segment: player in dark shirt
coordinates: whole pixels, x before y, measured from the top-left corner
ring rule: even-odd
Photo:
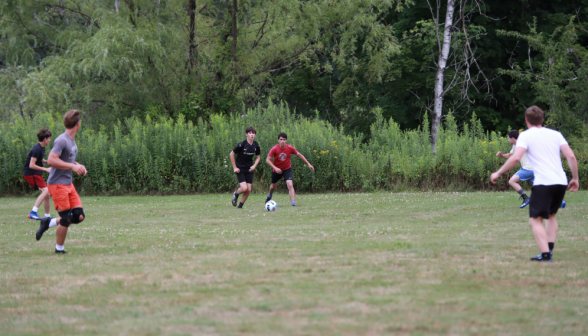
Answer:
[[[50,168],[43,167],[43,163],[48,163],[44,158],[45,154],[45,148],[51,141],[52,132],[46,128],[41,128],[37,135],[39,142],[34,145],[29,151],[23,170],[23,176],[26,182],[35,190],[39,190],[42,192],[37,199],[31,212],[29,213],[28,218],[38,220],[42,219],[37,213],[39,206],[44,202],[45,217],[50,217],[50,206],[51,198],[45,181],[42,175],[43,172],[50,173]]]
[[[238,181],[240,186],[238,190],[234,192],[232,200],[232,205],[237,206],[238,198],[240,194],[244,194],[242,199],[237,208],[242,208],[251,191],[254,173],[254,171],[260,161],[260,147],[258,143],[254,141],[256,135],[256,131],[254,127],[251,126],[246,128],[247,139],[245,141],[238,143],[234,150],[230,152],[230,157],[234,171],[237,175]],[[253,157],[256,155],[255,163],[253,163]],[[235,154],[238,157],[235,159]]]

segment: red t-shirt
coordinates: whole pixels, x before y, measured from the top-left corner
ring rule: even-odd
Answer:
[[[292,146],[288,145],[287,144],[283,150],[278,144],[273,147],[269,152],[268,157],[274,157],[273,162],[275,166],[283,171],[287,169],[291,168],[291,164],[290,155],[293,154],[298,154],[297,150]],[[275,168],[274,171],[275,173]]]

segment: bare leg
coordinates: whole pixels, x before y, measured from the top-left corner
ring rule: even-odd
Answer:
[[[295,191],[293,185],[293,181],[291,180],[287,180],[286,183],[289,191],[289,195],[292,203],[293,202],[295,201]]]
[[[48,191],[47,190],[46,198],[45,196],[44,203],[44,208],[45,214],[49,214],[50,213],[51,197]]]
[[[546,253],[549,252],[546,230],[543,226],[543,217],[538,217],[536,218],[530,218],[529,221],[534,237],[539,248],[542,253]]]
[[[241,202],[241,203],[245,203],[251,191],[252,185],[253,184],[246,183],[246,188],[244,192],[243,191],[243,196]],[[241,187],[239,190],[240,190],[243,188]]]
[[[518,191],[523,188],[517,183],[520,182],[520,179],[518,175],[513,175],[509,181],[509,183],[514,190],[518,192]]]
[[[557,234],[558,232],[558,224],[556,218],[556,214],[551,214],[548,220],[546,220],[545,228],[547,240],[548,242],[555,243]]]
[[[248,189],[247,184],[246,182],[243,182],[239,183],[239,185],[240,186],[238,190],[237,191],[238,194],[242,194],[246,192]]]
[[[272,183],[271,185],[270,183],[269,194],[272,195],[273,195],[274,192],[277,187],[277,183]]]
[[[41,204],[49,195],[49,193],[48,188],[40,188],[38,189],[42,192],[41,193],[38,197],[34,205],[34,206],[38,208]],[[45,209],[47,210],[47,206]]]
[[[68,227],[63,227],[65,226],[58,225],[56,232],[56,244],[62,246],[63,246],[65,241],[68,229]]]

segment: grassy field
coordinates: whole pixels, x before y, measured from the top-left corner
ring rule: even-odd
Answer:
[[[560,232],[552,265],[527,261],[538,252],[527,223],[528,211],[518,209],[517,193],[398,193],[298,195],[298,207],[290,207],[286,194],[275,195],[279,210],[273,213],[263,212],[264,195],[253,195],[241,211],[230,206],[231,194],[157,197],[83,197],[87,221],[71,227],[66,244],[69,255],[54,255],[55,229],[50,229],[39,243],[33,238],[39,222],[26,219],[34,198],[0,198],[0,334],[77,335],[505,335],[588,335],[588,192],[567,193],[568,207],[559,212]]]

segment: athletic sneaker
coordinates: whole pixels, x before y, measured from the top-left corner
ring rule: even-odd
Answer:
[[[37,220],[41,220],[41,217],[38,216],[37,212],[33,211],[31,211],[28,216],[29,219]]]
[[[236,190],[233,194],[232,203],[233,206],[237,206],[238,205],[237,203],[239,196],[239,195]]]
[[[532,261],[543,262],[549,262],[553,263],[555,261],[552,258],[548,259],[543,259],[541,254],[538,255],[529,259]],[[554,252],[550,251],[551,256],[554,254],[552,253]]]
[[[562,203],[560,207],[561,209],[562,207],[562,209],[566,207],[567,204],[566,201],[562,201]]]
[[[264,203],[264,204],[268,202],[273,198],[271,197],[267,197]]]
[[[525,197],[527,198],[523,198],[523,202],[521,206],[520,205],[520,209],[522,209],[526,207],[530,202],[530,197]]]
[[[68,252],[64,250],[60,251],[56,249],[55,252],[55,254],[67,254]]]
[[[45,232],[49,229],[49,226],[51,219],[50,217],[46,217],[42,219],[41,220],[40,226],[36,233],[36,240],[39,241],[44,233]]]
[[[536,256],[531,258],[532,261],[540,261],[542,259],[542,255],[540,254],[539,254]],[[550,255],[553,256],[553,251],[550,251]]]

